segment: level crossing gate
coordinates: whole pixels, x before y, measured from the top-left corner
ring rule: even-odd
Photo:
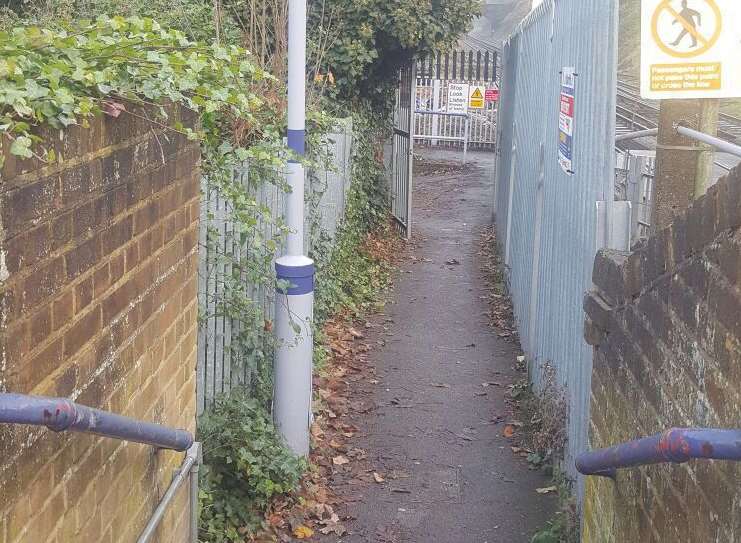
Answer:
[[[450,146],[468,146],[483,149],[493,149],[496,141],[496,123],[499,89],[498,51],[494,50],[488,51],[461,50],[452,52],[430,54],[417,60],[415,140],[424,144],[444,144]],[[468,109],[467,114],[450,114],[452,104],[448,104],[450,84],[465,84],[471,89],[477,87],[485,90],[486,96],[482,108]]]
[[[414,63],[410,63],[400,69],[394,116],[394,125],[391,172],[391,209],[397,228],[401,235],[408,239],[411,234],[411,218],[413,171],[414,123],[416,87],[416,67]]]

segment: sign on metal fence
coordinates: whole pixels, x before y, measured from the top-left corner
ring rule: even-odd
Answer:
[[[468,109],[469,93],[469,84],[452,83],[448,83],[448,92],[447,113],[466,114]]]
[[[575,70],[572,66],[572,68],[563,68],[561,76],[560,106],[559,119],[559,163],[563,171],[569,175],[573,175],[573,148],[574,126],[575,92],[575,81],[576,77]]]
[[[468,107],[471,109],[485,109],[485,97],[484,97],[486,90],[484,86],[476,85],[470,86],[470,91],[468,103]]]
[[[496,102],[499,100],[500,91],[497,89],[487,89],[485,95],[485,99],[487,103]]]
[[[741,3],[736,0],[642,0],[641,75],[641,97],[655,99],[686,98],[726,98],[741,97],[741,52],[739,28],[741,24]]]

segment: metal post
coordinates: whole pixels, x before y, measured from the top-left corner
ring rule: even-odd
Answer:
[[[288,145],[298,158],[289,161],[287,179],[291,191],[286,198],[286,223],[289,229],[286,255],[276,260],[276,273],[278,281],[275,324],[277,343],[275,358],[273,412],[276,427],[290,449],[297,455],[305,456],[309,455],[309,429],[311,414],[312,386],[313,340],[314,262],[304,255],[304,168],[300,161],[305,152],[306,12],[306,0],[288,0]]]
[[[432,109],[436,112],[440,110],[441,94],[441,83],[439,79],[434,79],[432,93],[433,91],[433,100]],[[433,115],[431,121],[431,131],[433,137],[439,136],[439,120],[437,115]],[[437,146],[437,140],[434,139],[430,141],[433,146]]]
[[[469,138],[470,117],[468,114],[465,116],[464,131],[464,137],[463,158],[463,164],[466,164]]]
[[[196,459],[190,470],[190,533],[190,543],[198,543],[200,506],[199,508],[199,476],[200,466],[203,462],[202,455],[202,447],[200,442],[196,442],[197,448],[194,452]]]
[[[508,197],[507,218],[505,240],[505,266],[510,266],[511,242],[511,232],[513,220],[512,218],[513,204],[513,194],[515,187],[515,182],[516,168],[518,149],[516,134],[517,134],[517,124],[515,120],[512,124],[511,162],[509,178]]]
[[[147,543],[151,541],[170,504],[174,498],[178,490],[189,475],[194,466],[200,462],[201,456],[201,446],[200,442],[195,442],[188,450],[182,465],[176,472],[170,485],[163,496],[139,537],[136,543]],[[192,539],[192,526],[193,518],[191,517],[190,535]],[[196,537],[195,541],[197,542],[197,525],[196,528]],[[188,478],[191,482],[193,478]]]
[[[718,99],[706,100],[662,100],[659,117],[659,131],[657,139],[657,152],[654,208],[653,212],[655,229],[660,230],[672,222],[674,215],[687,209],[692,201],[705,193],[711,174],[714,150],[705,144],[699,144],[677,132],[676,126],[680,124],[714,135],[717,130],[719,103]]]

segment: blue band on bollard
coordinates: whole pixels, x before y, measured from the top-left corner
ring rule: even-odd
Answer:
[[[279,287],[277,289],[281,294],[296,295],[301,295],[313,292],[314,288],[314,264],[302,266],[287,266],[276,263],[276,273],[278,281],[286,281],[290,284],[287,291]]]
[[[288,147],[293,150],[299,155],[305,155],[305,130],[294,130],[288,129],[287,133]]]

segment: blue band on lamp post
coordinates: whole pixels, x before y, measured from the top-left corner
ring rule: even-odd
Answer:
[[[276,262],[276,274],[278,281],[284,281],[290,283],[286,290],[278,285],[277,290],[280,294],[296,295],[303,295],[313,292],[314,288],[314,283],[315,267],[313,264],[295,267],[282,265]]]
[[[287,139],[288,147],[297,153],[298,155],[303,156],[305,153],[305,130],[297,130],[287,129]]]

